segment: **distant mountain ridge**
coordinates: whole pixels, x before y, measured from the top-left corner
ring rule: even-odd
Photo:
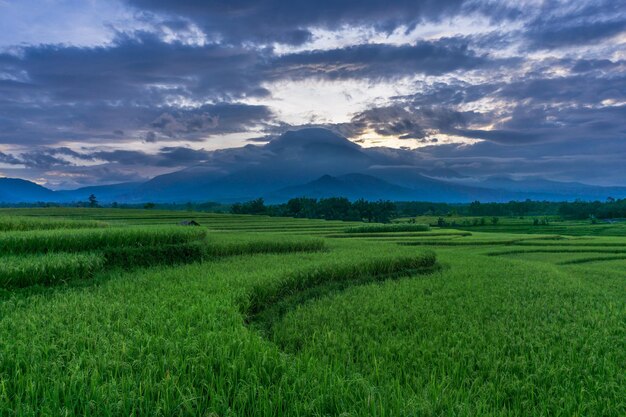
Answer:
[[[54,201],[58,198],[58,194],[51,190],[35,183],[26,180],[15,178],[0,178],[0,202],[11,203],[45,201]]]
[[[361,174],[348,174],[336,177],[325,175],[311,182],[297,186],[293,186],[284,188],[268,195],[266,199],[270,202],[274,201],[279,202],[297,197],[324,198],[341,196],[353,200],[363,198],[369,200],[408,200],[415,196],[415,190],[399,186],[369,175]]]
[[[0,178],[0,203],[30,203],[40,201],[66,203],[86,200],[92,192],[103,203],[116,201],[120,203],[210,201],[228,203],[248,200],[261,197],[272,203],[282,202],[294,197],[321,197],[342,196],[352,199],[363,198],[368,200],[425,201],[459,203],[477,200],[497,202],[528,199],[556,201],[580,199],[589,200],[626,197],[626,187],[600,187],[577,183],[564,183],[538,178],[515,180],[505,177],[494,177],[477,181],[447,169],[443,170],[421,169],[413,152],[386,148],[363,148],[343,137],[325,129],[312,128],[288,132],[262,146],[248,145],[241,148],[225,149],[210,152],[207,162],[175,172],[155,177],[143,183],[131,183],[86,187],[75,190],[54,191],[25,180],[6,178]]]

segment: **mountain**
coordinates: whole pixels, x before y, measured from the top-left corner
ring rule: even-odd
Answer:
[[[597,186],[575,182],[565,182],[553,181],[538,177],[530,177],[517,180],[512,178],[501,176],[494,176],[478,181],[470,179],[466,179],[454,181],[456,183],[465,186],[472,186],[504,193],[513,193],[521,196],[525,199],[554,201],[579,199],[584,200],[598,200],[603,201],[610,197],[616,197],[621,198],[626,196],[626,187],[605,187]]]
[[[311,128],[287,132],[263,146],[250,145],[240,148],[215,151],[207,162],[173,173],[158,176],[135,189],[134,198],[138,200],[162,201],[172,199],[177,201],[200,200],[207,200],[229,202],[240,201],[269,194],[285,187],[300,185],[314,180],[324,175],[341,175],[353,172],[365,171],[378,161],[356,144],[326,129]]]
[[[0,178],[0,202],[9,203],[31,203],[41,201],[54,201],[57,196],[54,191],[29,181],[15,178]]]
[[[557,182],[535,177],[518,180],[505,177],[494,177],[481,180],[467,177],[451,169],[438,168],[437,161],[425,160],[419,151],[381,147],[364,148],[327,129],[309,128],[285,133],[263,145],[252,145],[209,152],[205,162],[171,173],[157,176],[143,183],[128,183],[80,188],[76,190],[52,191],[28,181],[13,179],[0,179],[0,202],[54,201],[59,202],[85,201],[93,193],[101,203],[119,202],[123,203],[209,201],[228,203],[263,197],[269,202],[281,202],[293,197],[303,196],[316,197],[344,196],[352,199],[363,198],[370,200],[383,199],[462,203],[476,200],[497,202],[528,199],[557,201],[578,199],[588,200],[626,197],[626,187],[599,187],[585,184]]]
[[[90,195],[93,194],[102,202],[124,201],[143,183],[131,182],[129,183],[123,183],[108,185],[83,187],[75,190],[64,190],[56,191],[55,194],[58,201],[70,202],[77,201],[87,201]]]
[[[267,202],[281,202],[296,197],[322,198],[335,197],[346,197],[349,199],[354,200],[362,198],[368,200],[408,200],[413,199],[416,195],[416,191],[411,189],[398,186],[387,182],[372,176],[361,174],[349,174],[336,177],[325,175],[315,180],[302,185],[287,187],[272,193],[266,196]]]

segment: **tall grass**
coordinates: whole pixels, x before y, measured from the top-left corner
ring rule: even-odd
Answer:
[[[213,257],[218,257],[270,253],[314,252],[323,250],[326,247],[324,241],[319,239],[298,239],[276,240],[270,240],[266,239],[234,242],[212,242],[207,245],[205,251],[206,256]]]
[[[134,227],[130,228],[89,229],[74,230],[69,233],[63,230],[41,231],[11,232],[0,234],[0,253],[10,253],[14,254],[25,253],[68,252],[78,252],[98,250],[107,247],[122,247],[145,246],[167,245],[185,243],[203,239],[206,235],[206,230],[197,228],[167,227]]]
[[[14,256],[7,256],[0,258],[0,287],[6,288],[15,287],[24,287],[39,284],[50,284],[77,279],[88,279],[96,272],[102,269],[105,261],[101,255],[92,253],[76,254],[59,253],[57,254],[45,254]]]
[[[436,247],[436,256],[417,247],[398,245],[384,233],[371,239],[307,239],[312,230],[325,235],[341,230],[321,222],[196,213],[193,217],[214,231],[207,238],[177,239],[145,238],[96,238],[104,270],[92,287],[0,291],[0,416],[160,416],[449,416],[546,416],[550,415],[623,417],[626,413],[626,372],[624,261],[609,261],[563,266],[558,261],[593,255],[556,253],[519,255],[537,258],[533,261],[484,256],[495,249],[567,249],[568,243],[595,245],[595,250],[620,248],[626,239],[601,237],[529,242],[538,247],[511,247],[532,236],[506,233],[490,234],[472,230],[472,236],[430,236],[428,241],[444,238],[467,241],[465,246]],[[94,217],[122,223],[173,223],[186,213],[128,210],[53,209],[36,211],[42,215]],[[92,253],[41,253],[22,251],[9,255],[0,247],[0,265],[6,260],[28,266]],[[92,230],[67,230],[65,241],[75,236],[95,236]],[[157,266],[130,272],[128,268],[180,262],[187,265]],[[123,231],[164,230],[160,227],[118,228]],[[87,237],[78,237],[84,247],[91,247]],[[49,232],[21,232],[43,237]],[[417,233],[405,239],[426,240]],[[178,228],[192,234],[201,229]],[[192,262],[198,255],[209,262]]]
[[[106,266],[111,267],[120,267],[128,269],[158,265],[170,265],[197,262],[204,260],[206,257],[206,247],[204,243],[200,242],[188,242],[190,243],[169,244],[165,244],[149,246],[129,247],[108,247],[103,250]]]
[[[255,287],[250,297],[250,303],[247,307],[247,313],[254,316],[282,299],[318,286],[340,282],[353,282],[371,279],[376,280],[423,271],[436,266],[436,256],[433,252],[427,251],[413,256],[395,257],[386,256],[355,260],[347,260],[293,273],[276,280],[273,286],[264,285]]]
[[[347,228],[343,231],[348,234],[363,233],[375,233],[398,232],[425,232],[430,230],[430,226],[427,224],[394,224],[372,225],[366,225]]]
[[[45,230],[60,229],[74,229],[91,228],[108,227],[107,223],[101,221],[89,220],[77,220],[50,218],[46,218],[19,216],[0,216],[0,232],[13,231]]]

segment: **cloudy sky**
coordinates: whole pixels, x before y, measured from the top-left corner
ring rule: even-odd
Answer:
[[[626,0],[573,1],[419,0],[380,1],[376,0],[0,0],[0,175],[25,178],[57,189],[138,180],[204,162],[212,150],[264,143],[282,132],[308,126],[327,126],[363,146],[412,149],[429,168],[446,169],[479,178],[491,175],[528,176],[601,184],[626,185]]]

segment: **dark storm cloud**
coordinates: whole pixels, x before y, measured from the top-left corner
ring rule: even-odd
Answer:
[[[569,140],[572,146],[576,146],[577,141],[584,141],[617,138],[626,138],[625,106],[616,104],[626,102],[626,77],[623,72],[623,63],[606,60],[566,60],[558,64],[587,71],[566,76],[546,78],[543,71],[537,71],[518,79],[508,82],[490,82],[474,85],[464,83],[439,83],[424,87],[422,92],[411,96],[394,97],[396,104],[389,107],[379,116],[381,109],[372,109],[351,121],[356,126],[366,125],[373,128],[380,134],[411,133],[414,126],[423,126],[440,132],[512,145],[522,145],[532,142]],[[464,112],[456,110],[461,106],[474,103],[487,97],[502,104],[492,109],[482,111]],[[418,138],[426,129],[417,129],[406,138]],[[492,125],[489,130],[468,126],[472,125]],[[436,113],[425,109],[439,109]]]
[[[212,157],[212,153],[201,149],[199,150],[183,147],[164,147],[154,154],[150,154],[142,151],[122,150],[87,152],[77,152],[64,148],[47,148],[43,147],[16,155],[0,152],[0,163],[7,165],[9,170],[25,166],[35,175],[56,177],[60,174],[61,180],[66,186],[73,187],[90,184],[103,182],[132,181],[139,179],[147,179],[138,173],[154,167],[153,172],[159,173],[164,170],[178,169],[204,162]],[[71,161],[62,156],[73,157]],[[100,174],[107,174],[99,178]]]
[[[393,136],[403,139],[414,139],[423,140],[426,136],[431,135],[435,132],[441,132],[448,133],[466,125],[469,119],[475,117],[470,113],[464,113],[443,107],[421,107],[413,108],[398,105],[385,107],[371,108],[354,116],[350,123],[355,135],[361,134],[368,130],[372,130],[383,136]]]
[[[22,164],[22,161],[21,161],[14,156],[6,153],[0,152],[0,163],[3,163],[11,165],[18,165]]]
[[[125,0],[142,11],[149,11],[192,20],[210,34],[216,33],[233,43],[252,42],[260,43],[275,42],[290,44],[301,44],[311,38],[310,29],[315,26],[334,31],[345,26],[374,25],[378,30],[392,31],[402,24],[411,27],[424,20],[435,20],[459,12],[463,4],[463,0],[401,0],[390,2],[383,2],[375,0],[348,0],[344,1],[328,0],[315,1],[303,0],[284,1],[280,0],[253,0],[221,1],[185,0],[176,1],[166,0]]]
[[[53,100],[77,102],[99,100],[119,100],[123,98],[139,104],[144,103],[152,104],[160,99],[182,95],[188,98],[203,98],[209,95],[215,99],[267,94],[258,87],[258,74],[248,70],[256,65],[261,58],[259,53],[242,48],[211,44],[200,46],[164,42],[154,34],[142,32],[130,34],[120,34],[112,46],[87,48],[52,45],[43,45],[24,48],[19,55],[0,54],[0,68],[7,72],[28,74],[17,93],[24,93],[25,84],[30,89],[29,94],[35,94],[39,97]],[[14,85],[0,86],[4,93],[15,89]]]
[[[608,71],[616,69],[620,67],[626,68],[626,63],[622,61],[620,62],[614,62],[608,59],[582,59],[575,62],[575,64],[571,68],[572,72],[577,73],[582,73],[599,70],[602,71]]]
[[[98,141],[103,139],[120,142],[140,139],[150,143],[165,139],[201,140],[210,135],[239,132],[275,121],[271,110],[267,106],[242,104],[235,101],[245,97],[262,98],[270,93],[262,86],[263,81],[297,79],[315,77],[329,79],[345,78],[390,79],[414,73],[440,74],[462,68],[467,69],[483,64],[487,59],[469,50],[467,40],[451,39],[400,46],[386,45],[363,45],[327,51],[306,52],[278,57],[267,51],[220,45],[188,45],[178,42],[166,43],[153,34],[142,33],[120,35],[111,46],[89,48],[45,45],[26,47],[18,54],[0,53],[0,74],[6,74],[12,79],[0,81],[0,144],[53,144],[60,141]],[[176,105],[181,101],[213,102],[193,107]]]
[[[287,76],[298,79],[313,77],[328,79],[360,78],[365,79],[391,79],[416,73],[434,75],[453,71],[459,69],[472,69],[487,62],[487,58],[479,55],[469,49],[468,41],[452,38],[447,38],[430,42],[424,41],[411,45],[365,44],[330,50],[305,52],[294,54],[286,55],[276,60],[276,73],[283,77]]]
[[[572,102],[580,105],[587,104],[595,104],[607,99],[626,99],[626,74],[618,73],[608,77],[604,76],[588,75],[578,75],[550,78],[523,79],[506,84],[502,84],[495,94],[500,97],[520,101],[529,100],[533,102],[553,103]]]
[[[121,34],[112,46],[88,48],[44,45],[25,47],[18,54],[0,53],[0,74],[9,80],[0,80],[0,143],[29,144],[50,144],[63,140],[87,141],[97,139],[136,140],[130,132],[143,129],[154,130],[155,134],[146,136],[147,141],[157,140],[157,135],[177,137],[181,134],[188,134],[186,139],[193,140],[204,134],[216,134],[240,131],[271,119],[271,112],[267,107],[238,104],[236,100],[243,97],[265,96],[268,92],[259,86],[260,74],[249,70],[259,63],[261,53],[240,48],[216,45],[192,46],[179,43],[166,43],[151,34],[137,33],[132,36]],[[214,103],[193,107],[176,105],[179,100]],[[160,117],[162,125],[153,127]]]
[[[231,133],[244,130],[262,122],[271,120],[272,115],[267,107],[241,104],[220,103],[215,105],[205,105],[197,108],[185,110],[173,109],[166,110],[149,123],[149,128],[169,138],[183,137],[188,140],[203,139],[202,135],[207,133],[216,134]]]
[[[509,146],[490,141],[481,142],[471,146],[467,146],[455,144],[432,146],[419,150],[442,166],[461,172],[471,177],[484,177],[490,175],[510,175],[535,176],[572,181],[593,182],[601,184],[623,184],[623,163],[626,153],[623,143],[623,138],[613,139],[578,141],[573,143],[567,140],[548,142],[527,143],[522,146]]]
[[[201,140],[208,136],[241,131],[256,125],[262,125],[273,119],[272,112],[265,106],[234,103],[221,103],[186,109],[170,106],[159,106],[157,102],[152,106],[129,103],[86,103],[81,105],[69,104],[14,103],[4,104],[0,100],[0,109],[7,117],[7,124],[0,115],[3,129],[0,130],[0,144],[39,145],[52,144],[62,141],[98,142],[103,139],[121,143],[133,140],[142,139],[148,142],[155,142],[161,139]],[[139,130],[149,130],[139,135],[132,132]],[[113,132],[111,126],[120,128]]]
[[[157,154],[150,154],[140,151],[117,150],[113,151],[104,151],[92,153],[84,156],[87,158],[99,160],[107,162],[130,166],[137,165],[168,167],[181,167],[205,161],[209,158],[210,153],[204,150],[195,150],[190,148],[180,147],[162,147]]]
[[[546,1],[537,17],[526,24],[524,35],[528,42],[528,46],[532,49],[553,49],[562,47],[593,44],[626,31],[626,13],[623,2],[611,0],[603,0],[601,1],[579,2],[567,2],[563,4],[556,1]]]

